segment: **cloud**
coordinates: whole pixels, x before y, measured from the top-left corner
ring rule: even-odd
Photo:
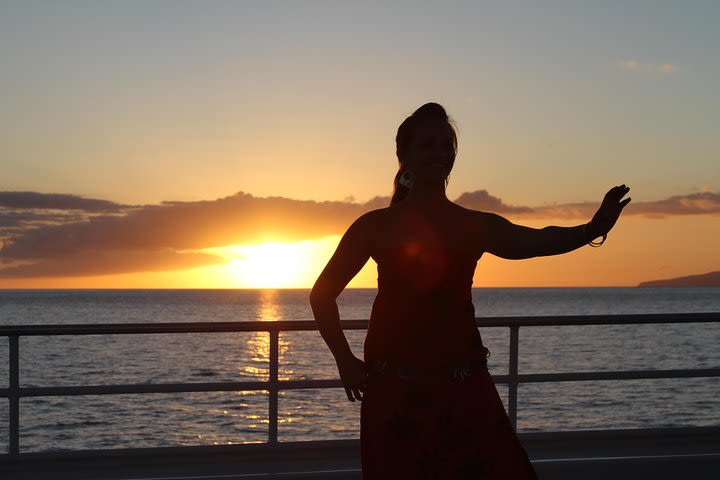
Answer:
[[[103,251],[89,251],[60,256],[30,263],[24,263],[9,266],[0,270],[0,278],[64,277],[79,276],[87,276],[141,272],[176,270],[224,263],[228,260],[209,254],[192,252],[188,253],[180,253],[170,250],[146,251],[120,251],[107,250]]]
[[[57,211],[31,209],[25,210],[12,210],[0,207],[0,229],[7,227],[22,227],[26,228],[32,226],[67,223],[75,221],[76,222],[87,220],[91,216],[80,213],[69,211],[55,210]]]
[[[93,212],[107,212],[127,209],[128,206],[115,203],[110,201],[94,199],[87,199],[79,196],[66,194],[45,194],[34,192],[0,192],[0,207],[19,209],[42,209],[65,210],[81,210]]]
[[[74,222],[83,222],[97,216],[121,216],[132,210],[140,207],[120,204],[104,200],[94,199],[87,199],[76,195],[60,194],[45,194],[34,192],[0,192],[0,239],[4,238],[3,234],[11,231],[50,225],[63,225]]]
[[[320,202],[295,200],[279,197],[257,198],[241,192],[235,195],[212,201],[184,202],[165,202],[160,205],[149,205],[121,216],[108,216],[91,218],[87,221],[42,227],[31,230],[2,249],[0,255],[17,259],[32,258],[45,258],[82,252],[94,248],[118,250],[126,249],[135,250],[171,248],[182,250],[251,243],[266,237],[291,241],[337,233],[339,227],[347,224],[366,209],[362,204],[347,202]]]
[[[535,211],[532,208],[523,206],[514,206],[506,205],[500,198],[492,196],[485,189],[472,192],[466,192],[460,195],[455,201],[462,206],[474,210],[489,211],[500,214],[531,214]]]
[[[213,247],[258,243],[266,240],[295,241],[341,233],[359,215],[379,205],[386,206],[390,200],[379,197],[367,203],[302,201],[279,197],[259,198],[241,192],[231,196],[211,201],[185,202],[168,202],[131,209],[122,215],[113,214],[38,226],[38,222],[47,220],[43,209],[34,216],[25,209],[20,213],[7,211],[5,228],[0,227],[0,263],[8,265],[0,271],[1,276],[54,276],[66,269],[69,275],[108,274],[135,271],[169,270],[219,262],[217,256],[181,253]]]
[[[616,65],[619,70],[648,73],[674,73],[680,69],[676,64],[668,63],[659,63],[648,61],[639,61],[635,59],[620,60]]]
[[[106,274],[181,269],[227,261],[199,251],[206,248],[261,243],[265,241],[301,241],[342,234],[355,219],[365,212],[388,206],[390,198],[381,196],[360,204],[351,198],[341,201],[316,202],[277,197],[263,198],[240,192],[227,197],[209,201],[175,202],[108,210],[105,214],[98,213],[77,215],[75,210],[47,210],[41,194],[36,194],[38,208],[12,210],[6,207],[0,218],[0,277],[11,277]],[[466,208],[497,213],[516,221],[531,218],[589,220],[601,202],[583,202],[534,206],[511,205],[483,189],[461,194],[455,201]],[[720,214],[720,193],[704,191],[659,200],[642,202],[634,201],[625,209],[624,214],[658,218],[674,215]]]
[[[708,192],[701,192],[685,195],[678,195],[661,200],[640,202],[633,200],[623,211],[623,215],[630,215],[643,216],[647,218],[661,218],[678,215],[720,214],[720,193]],[[574,219],[590,219],[601,203],[597,202],[583,202],[540,206],[532,208],[530,213],[519,212],[513,217],[522,218],[534,217],[541,218]]]
[[[720,193],[706,192],[708,191],[686,195],[673,196],[667,199],[649,202],[638,202],[634,205],[632,203],[627,207],[632,214],[656,218],[660,218],[672,215],[716,214],[720,214]]]

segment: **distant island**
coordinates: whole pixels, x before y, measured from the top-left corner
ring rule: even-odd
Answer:
[[[674,286],[720,286],[720,271],[703,274],[681,277],[669,279],[648,281],[639,283],[638,287]]]

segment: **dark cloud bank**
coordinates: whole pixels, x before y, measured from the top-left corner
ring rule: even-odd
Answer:
[[[190,202],[165,202],[159,205],[133,206],[69,195],[44,194],[32,192],[0,192],[0,277],[12,278],[92,275],[180,269],[226,262],[218,256],[192,251],[205,248],[254,243],[269,240],[299,241],[342,233],[356,217],[369,210],[387,207],[390,197],[376,197],[367,202],[337,201],[320,202],[296,200],[280,197],[259,198],[242,192],[218,200]],[[455,201],[466,208],[497,213],[515,220],[542,218],[589,220],[598,206],[598,201],[530,207],[508,204],[484,190],[462,193]],[[632,202],[623,214],[660,218],[673,215],[720,214],[720,193],[705,192],[672,197],[654,202]]]

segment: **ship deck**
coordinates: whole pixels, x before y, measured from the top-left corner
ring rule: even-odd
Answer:
[[[199,447],[110,450],[24,454],[20,458],[0,460],[0,477],[7,479],[39,480],[50,479],[146,480],[239,479],[361,479],[359,440],[334,440],[267,444]],[[520,433],[520,437],[541,479],[655,479],[673,478],[714,479],[720,469],[720,428],[716,427]]]

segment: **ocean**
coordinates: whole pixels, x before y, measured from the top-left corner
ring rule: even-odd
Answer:
[[[219,392],[22,398],[20,404],[20,452],[224,444],[263,442],[267,440],[268,392]],[[243,333],[100,335],[77,337],[23,337],[20,342],[20,386],[52,386],[267,380],[269,347],[267,332]],[[312,320],[307,290],[0,290],[0,325],[305,320]],[[518,428],[519,432],[720,425],[720,378],[564,382],[518,386]],[[720,324],[547,327],[521,327],[519,373],[540,373],[634,369],[717,368],[720,364]],[[485,288],[472,290],[477,316],[576,315],[655,313],[720,312],[720,287],[686,288],[666,287],[662,288]],[[349,402],[342,388],[281,391],[279,398],[278,441],[296,441],[359,438],[360,402]],[[283,332],[280,336],[280,380],[337,378],[336,363],[318,332]],[[509,328],[479,328],[484,344],[490,349],[489,370],[494,375],[508,373]],[[368,319],[376,289],[354,289],[343,292],[338,300],[342,319]],[[8,401],[0,398],[0,449],[8,449]],[[354,353],[361,359],[365,331],[345,332]],[[0,389],[8,385],[8,367],[7,360],[0,362]],[[8,359],[7,339],[0,339],[0,358]],[[507,387],[498,383],[497,389],[507,406]]]

